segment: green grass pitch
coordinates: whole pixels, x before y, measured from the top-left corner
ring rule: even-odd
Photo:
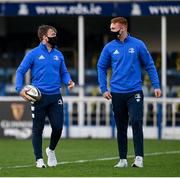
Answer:
[[[41,169],[35,168],[35,162],[31,142],[31,140],[22,140],[4,139],[0,139],[0,177],[22,176],[29,177],[33,176],[48,177],[82,177],[127,177],[175,177],[173,176],[180,177],[180,141],[176,140],[161,140],[145,140],[145,149],[144,168],[139,169],[130,167],[131,163],[133,162],[134,156],[133,145],[132,140],[129,141],[128,146],[128,161],[129,165],[128,168],[114,168],[113,166],[117,163],[118,159],[117,144],[115,139],[62,139],[59,144],[56,150],[56,153],[58,161],[58,166],[54,168],[48,168]],[[45,153],[45,149],[48,145],[49,141],[47,139],[43,141],[43,146],[44,160],[47,161]]]

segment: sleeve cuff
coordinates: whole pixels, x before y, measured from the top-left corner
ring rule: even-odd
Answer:
[[[104,92],[108,91],[106,87],[102,87],[101,90],[102,95]]]
[[[21,90],[21,88],[16,88],[17,95],[18,94],[20,94]]]
[[[70,78],[65,82],[65,86],[66,84],[68,87],[69,81],[73,80]]]
[[[155,83],[157,84],[153,84],[153,88],[155,89],[159,89],[160,87],[159,83]]]

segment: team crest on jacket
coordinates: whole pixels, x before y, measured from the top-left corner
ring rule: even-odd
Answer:
[[[129,48],[128,51],[130,53],[134,53],[135,51],[135,49],[133,48]]]
[[[54,57],[54,60],[58,61],[59,59],[59,58],[56,54]]]

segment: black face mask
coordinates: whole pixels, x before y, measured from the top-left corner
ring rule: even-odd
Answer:
[[[110,31],[110,35],[111,34],[113,38],[119,38],[117,37],[121,35],[120,31],[122,30],[118,30],[117,32]]]
[[[116,32],[110,31],[110,34],[116,37],[119,35],[119,31]]]
[[[57,39],[58,41],[57,36],[53,36],[55,37],[48,37],[48,42],[52,47],[53,49],[57,44]]]

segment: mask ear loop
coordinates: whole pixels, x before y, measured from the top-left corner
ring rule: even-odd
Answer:
[[[49,42],[49,38],[50,37],[46,36],[47,38],[47,42]]]
[[[121,28],[119,31],[119,35],[123,35],[122,34],[124,30]]]

